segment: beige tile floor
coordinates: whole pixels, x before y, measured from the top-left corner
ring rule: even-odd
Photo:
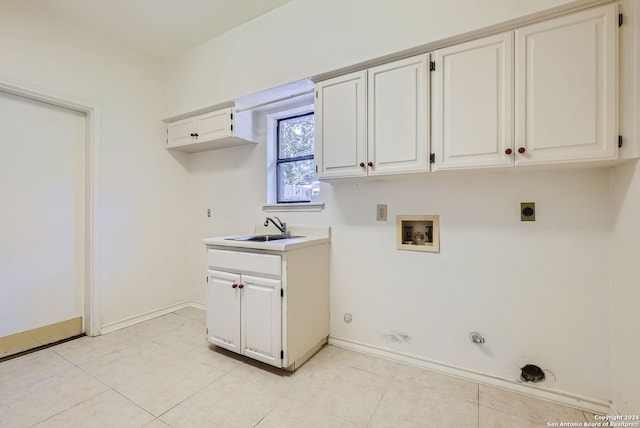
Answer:
[[[581,422],[594,420],[592,414],[479,384],[327,345],[306,364],[293,374],[282,372],[233,354],[209,348],[204,340],[204,311],[188,308],[122,330],[94,338],[85,337],[0,363],[0,427],[70,427],[74,428],[117,427],[179,428],[184,427],[293,427],[297,428],[330,427],[546,427],[548,422]]]

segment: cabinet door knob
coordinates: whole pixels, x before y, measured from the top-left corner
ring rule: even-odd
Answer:
[[[238,287],[238,284],[234,284],[236,283],[232,284],[232,288],[234,288],[234,289]]]
[[[239,284],[238,287],[239,288],[241,289],[244,288],[244,284]]]
[[[197,138],[198,136],[199,138],[199,134],[197,133],[192,134]]]
[[[511,148],[507,148],[505,151],[505,154],[510,155],[514,152],[513,151]]]
[[[360,167],[364,168],[365,167],[365,163],[364,162],[360,162],[359,165]]]
[[[523,154],[521,153],[525,153],[526,149],[524,147],[520,147],[519,149],[518,147],[518,153]]]
[[[193,137],[196,135],[194,133],[190,133],[190,136]]]
[[[367,164],[369,167],[373,167],[373,162],[368,162]]]

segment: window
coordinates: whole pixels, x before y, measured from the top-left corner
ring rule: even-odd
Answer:
[[[315,180],[314,165],[314,114],[311,112],[277,119],[276,142],[276,169],[277,203],[312,202],[319,194],[319,183]]]

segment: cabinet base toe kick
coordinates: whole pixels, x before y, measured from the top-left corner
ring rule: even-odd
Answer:
[[[292,372],[299,368],[310,359],[324,347],[328,342],[328,336],[324,338],[306,353],[301,356],[294,361],[288,366],[282,369]]]
[[[328,344],[328,335],[307,351],[307,352],[285,366],[284,363],[280,364],[274,364],[262,361],[267,364],[277,367],[289,372],[293,372],[298,369],[309,360],[325,346]],[[238,359],[245,357],[241,354],[233,351],[224,346],[220,346],[220,344],[214,341],[208,340],[209,346],[214,350],[223,352],[226,355],[230,355],[229,352],[236,354]]]

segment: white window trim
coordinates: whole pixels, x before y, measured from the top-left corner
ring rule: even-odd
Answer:
[[[266,212],[319,212],[323,210],[325,206],[324,202],[300,202],[302,203],[271,204],[267,204],[263,205],[263,211]]]
[[[318,200],[312,200],[311,202],[289,203],[277,203],[277,152],[277,128],[278,120],[293,116],[314,112],[314,104],[285,109],[266,116],[267,126],[266,140],[267,144],[267,203],[263,205],[263,211],[268,212],[303,211],[320,211],[324,209],[324,203]]]

